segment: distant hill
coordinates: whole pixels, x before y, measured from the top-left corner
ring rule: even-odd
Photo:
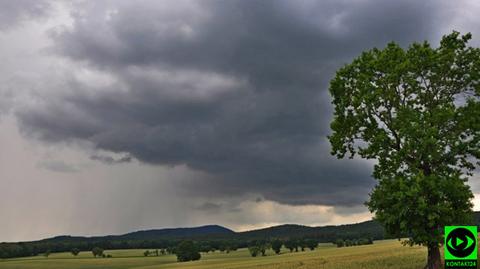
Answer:
[[[209,225],[205,226],[190,228],[180,228],[160,229],[139,231],[130,233],[120,236],[122,239],[137,240],[152,240],[161,239],[182,238],[186,238],[202,236],[230,236],[235,234],[235,232],[227,228],[217,225]]]
[[[257,239],[266,238],[279,238],[283,239],[294,238],[304,238],[302,237],[314,238],[321,242],[331,242],[336,239],[340,238],[349,239],[366,238],[381,239],[385,238],[385,232],[382,226],[376,221],[372,220],[354,224],[313,227],[298,225],[283,225],[277,226],[245,232],[238,233],[240,237],[245,238]]]
[[[251,240],[275,238],[285,239],[292,238],[314,238],[321,242],[330,242],[338,238],[350,239],[353,238],[366,238],[381,239],[388,238],[382,226],[374,220],[352,224],[313,227],[293,224],[289,224],[242,232],[235,232],[227,228],[217,225],[211,225],[188,228],[175,228],[144,230],[120,235],[97,236],[93,237],[69,236],[60,236],[42,240],[39,242],[53,242],[106,241],[119,241],[123,240],[134,241],[180,240],[181,239],[204,240],[228,240],[232,239],[241,240]],[[480,226],[480,212],[474,212],[473,220],[475,225]]]
[[[206,225],[206,226],[183,228],[175,228],[157,229],[137,231],[121,235],[95,236],[94,237],[68,236],[59,236],[42,240],[40,241],[57,242],[80,241],[123,240],[170,240],[190,238],[213,237],[213,238],[220,237],[227,237],[235,235],[235,232],[227,228],[217,225]]]
[[[282,225],[242,232],[235,232],[227,228],[217,225],[212,225],[188,228],[176,228],[158,229],[138,231],[121,235],[96,236],[92,237],[70,236],[59,236],[38,241],[40,242],[60,242],[64,243],[75,242],[125,241],[148,241],[171,240],[189,239],[196,240],[239,240],[243,241],[276,238],[282,239],[297,238],[314,238],[321,242],[330,242],[338,238],[343,238],[347,239],[354,238],[363,238],[384,239],[385,235],[383,227],[374,220],[359,223],[346,225],[313,227],[291,224]]]

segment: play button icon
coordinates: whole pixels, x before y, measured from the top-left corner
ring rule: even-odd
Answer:
[[[476,246],[476,240],[475,236],[472,232],[467,229],[459,227],[455,229],[449,233],[446,239],[446,246],[449,252],[456,257],[461,258],[469,256],[475,250]]]

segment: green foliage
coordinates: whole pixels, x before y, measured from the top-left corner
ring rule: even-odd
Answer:
[[[73,248],[72,250],[71,248],[71,253],[73,256],[77,256],[80,252],[81,251],[77,248]]]
[[[311,250],[312,251],[316,248],[318,247],[318,242],[316,240],[312,239],[308,239],[303,242],[305,242],[305,246]]]
[[[250,253],[251,256],[254,257],[258,256],[260,253],[262,256],[266,256],[266,252],[271,246],[269,243],[264,240],[255,240],[257,241],[253,241],[249,244],[248,249]]]
[[[287,249],[289,249],[290,252],[294,252],[293,251],[297,246],[297,244],[295,240],[286,240],[284,244]]]
[[[47,258],[48,258],[51,253],[51,252],[52,251],[49,250],[45,251],[43,255]]]
[[[175,254],[175,247],[171,245],[166,248],[166,252],[169,254]]]
[[[92,250],[92,253],[94,257],[102,257],[103,255],[104,250],[103,249],[98,247],[94,247]]]
[[[298,240],[297,241],[297,247],[300,247],[301,251],[305,251],[306,245],[306,241],[304,239],[300,239]]]
[[[249,252],[252,257],[257,257],[260,252],[260,247],[256,245],[253,245],[248,247]]]
[[[192,241],[186,240],[188,241],[183,241],[177,246],[176,253],[177,257],[177,261],[182,262],[199,260],[201,257],[198,248],[193,241]]]
[[[158,249],[154,250],[145,250],[143,253],[143,254],[145,257],[152,256],[159,256],[161,252],[162,256],[163,255],[165,254],[165,250],[163,249],[160,250]]]
[[[262,244],[258,247],[260,248],[260,253],[263,255],[261,256],[266,256],[266,251],[271,247],[267,244]]]
[[[337,239],[334,244],[338,247],[343,247],[356,246],[373,244],[373,240],[372,239],[362,238],[360,239],[354,239],[350,240],[350,239],[345,240],[341,239]]]
[[[277,240],[272,241],[271,246],[273,250],[276,254],[279,254],[281,250],[283,243],[283,242],[277,239]]]
[[[471,213],[473,195],[466,181],[478,164],[480,154],[480,49],[467,46],[471,34],[461,36],[457,31],[443,37],[438,48],[433,48],[426,42],[413,44],[405,50],[393,42],[381,50],[377,48],[364,52],[351,63],[338,70],[330,85],[335,110],[332,125],[333,134],[329,137],[333,154],[342,159],[347,153],[352,158],[357,154],[363,158],[376,160],[373,175],[378,181],[367,204],[370,210],[375,213],[376,219],[383,224],[388,232],[398,237],[409,236],[408,243],[422,245],[437,249],[442,240],[442,226],[458,223],[468,223]]]

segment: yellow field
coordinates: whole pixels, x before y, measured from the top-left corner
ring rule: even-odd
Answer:
[[[313,251],[290,253],[285,250],[279,256],[269,252],[267,256],[252,258],[245,248],[228,254],[219,252],[206,254],[202,253],[202,260],[193,262],[178,263],[175,256],[171,255],[156,257],[143,257],[143,250],[111,250],[104,253],[111,254],[114,258],[93,258],[90,252],[83,252],[75,258],[69,253],[59,253],[51,254],[49,258],[41,257],[34,257],[4,260],[0,262],[0,269],[103,269],[162,269],[171,268],[178,269],[182,268],[189,269],[302,269],[359,269],[363,268],[382,269],[421,269],[426,263],[426,249],[421,247],[414,247],[402,246],[398,240],[377,241],[372,245],[359,246],[344,248],[338,248],[331,244],[321,244],[319,248]]]

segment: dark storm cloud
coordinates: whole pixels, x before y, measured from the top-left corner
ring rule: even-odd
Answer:
[[[371,178],[371,165],[357,161],[339,161],[329,156],[327,137],[331,115],[330,98],[327,92],[328,83],[337,68],[365,49],[383,45],[392,40],[405,44],[437,35],[434,26],[438,19],[436,8],[440,2],[405,1],[171,1],[113,1],[112,6],[88,4],[83,12],[75,13],[73,28],[53,34],[54,52],[80,63],[86,63],[89,68],[110,78],[113,82],[97,86],[72,79],[69,83],[71,92],[60,96],[50,96],[39,104],[17,111],[23,132],[50,141],[89,140],[99,149],[128,154],[143,162],[164,165],[184,165],[209,174],[206,178],[181,184],[199,195],[218,197],[254,193],[267,199],[289,204],[357,205],[363,202],[374,182]]]
[[[0,31],[7,29],[13,26],[17,25],[25,20],[34,18],[43,17],[48,14],[49,9],[50,10],[51,6],[48,1],[42,0],[0,0]]]

